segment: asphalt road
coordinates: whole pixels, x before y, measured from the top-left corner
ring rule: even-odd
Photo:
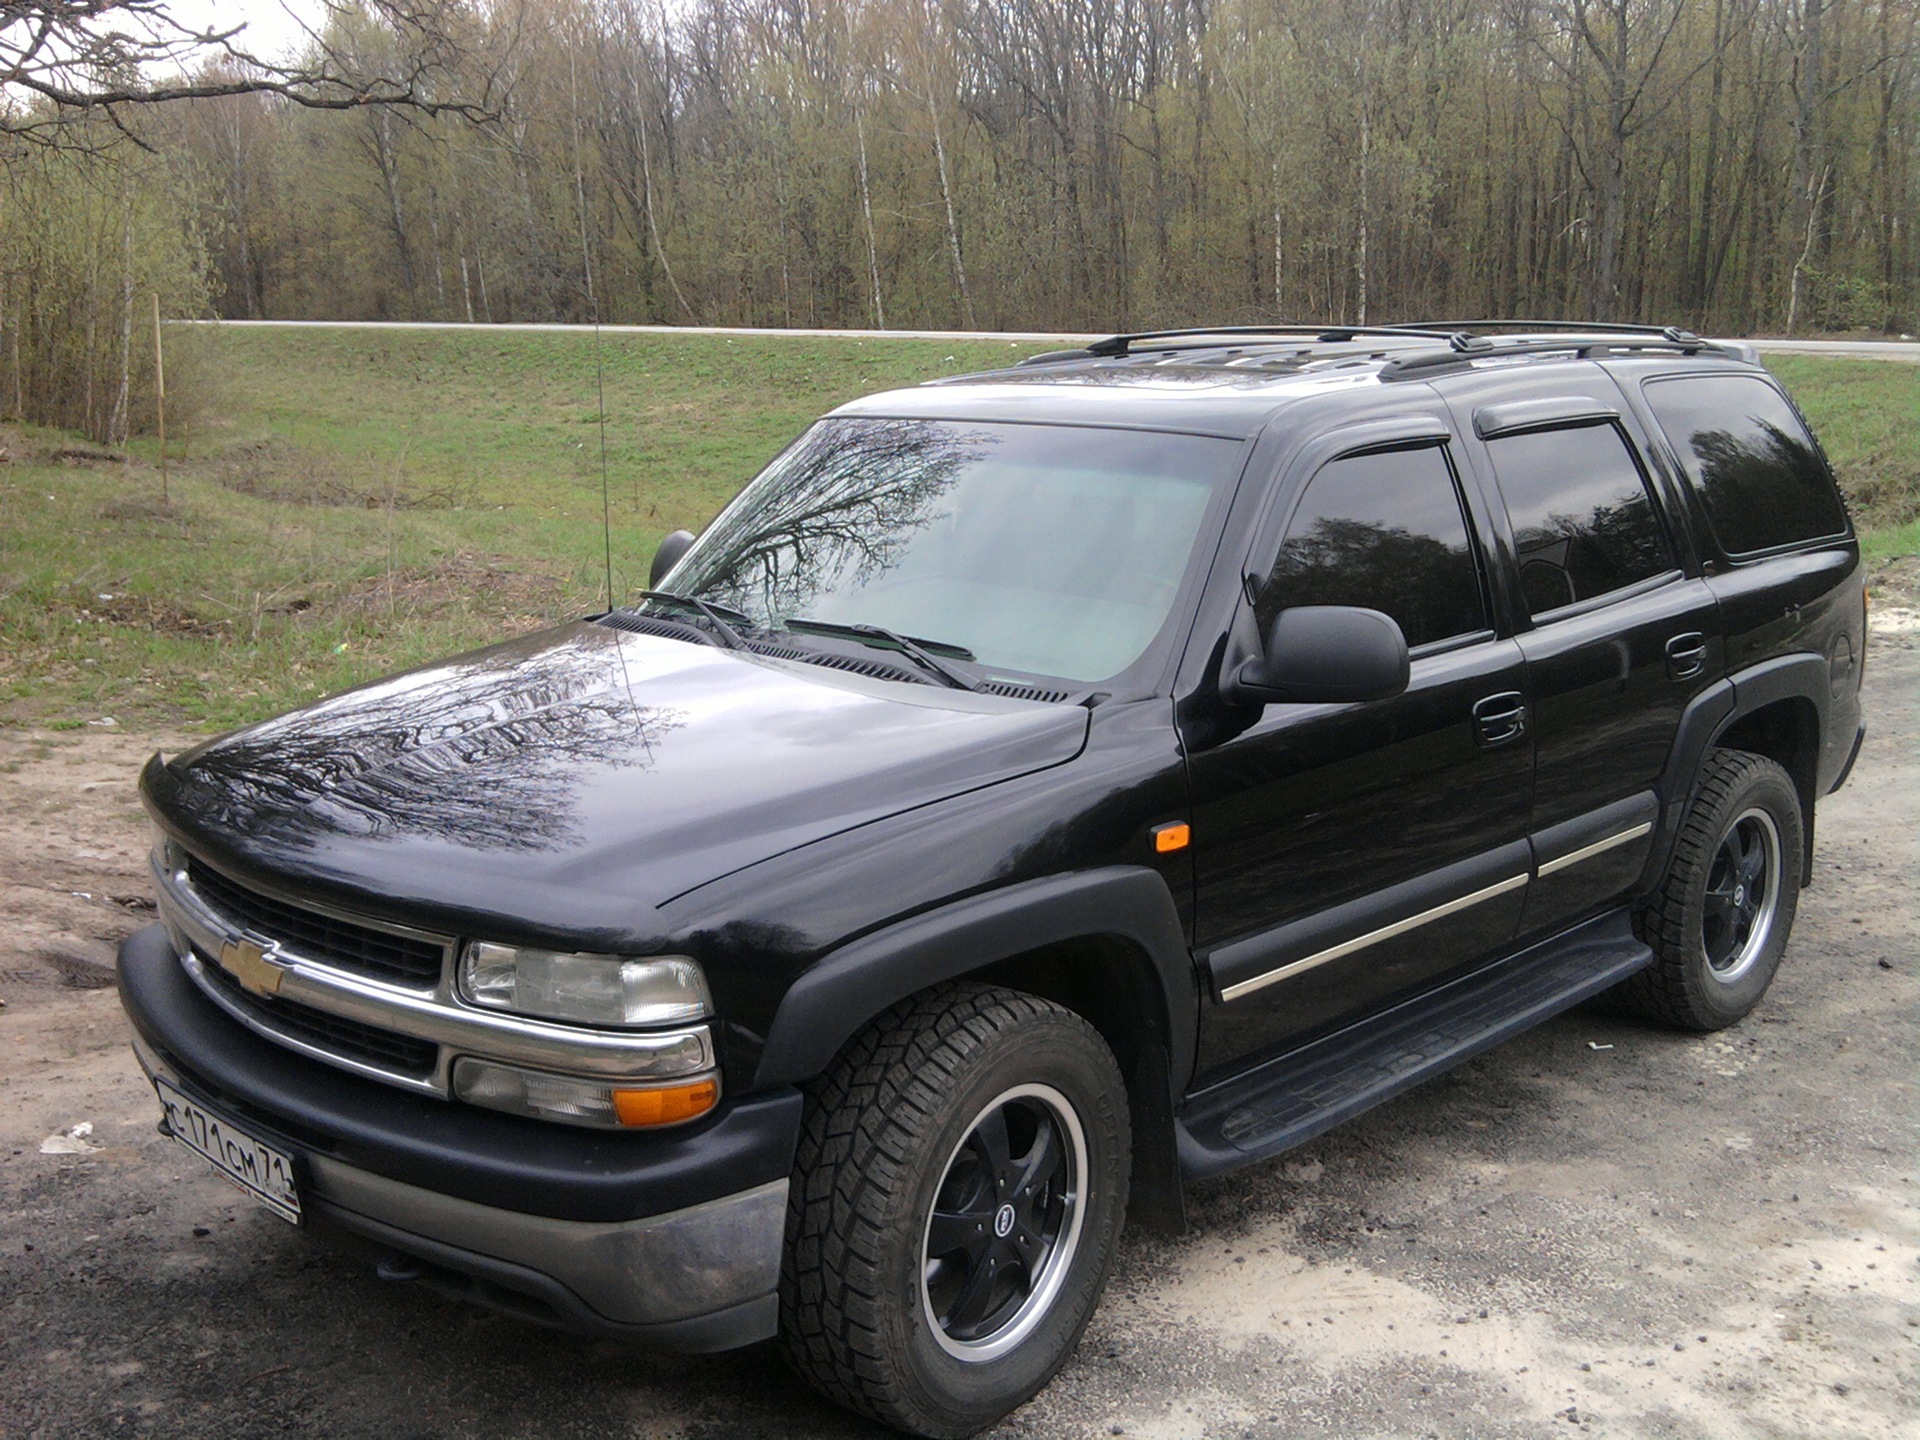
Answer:
[[[1817,869],[1784,970],[1762,1010],[1736,1029],[1708,1038],[1652,1030],[1593,1005],[1567,1015],[1281,1159],[1191,1190],[1192,1233],[1175,1241],[1132,1233],[1076,1361],[995,1436],[1288,1437],[1895,1437],[1920,1435],[1920,1145],[1916,1145],[1920,903],[1912,879],[1920,858],[1920,667],[1914,610],[1889,608],[1885,584],[1868,668],[1870,739],[1851,786],[1822,804]],[[156,1106],[126,1049],[124,1024],[97,962],[140,916],[142,828],[130,797],[135,764],[161,737],[0,731],[0,1214],[0,1438],[101,1436],[854,1437],[879,1433],[816,1400],[786,1373],[772,1347],[689,1360],[552,1335],[392,1284],[240,1198],[154,1129]]]

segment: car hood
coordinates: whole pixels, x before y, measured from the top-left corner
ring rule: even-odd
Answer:
[[[1086,710],[884,680],[580,622],[378,682],[235,733],[148,768],[143,780],[150,807],[169,830],[210,861],[281,885],[390,899],[396,909],[455,924],[492,916],[504,933],[645,934],[653,908],[728,873],[849,828],[1072,759],[1086,742]]]

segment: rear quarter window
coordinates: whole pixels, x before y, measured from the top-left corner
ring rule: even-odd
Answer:
[[[1825,463],[1800,418],[1781,392],[1758,376],[1720,375],[1677,377],[1647,382],[1643,389],[1651,410],[1677,453],[1721,550],[1732,557],[1846,534],[1846,512]]]

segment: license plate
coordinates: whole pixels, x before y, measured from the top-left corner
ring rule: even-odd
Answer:
[[[211,1164],[221,1176],[280,1217],[296,1225],[301,1223],[301,1210],[292,1157],[260,1141],[229,1120],[203,1108],[160,1079],[153,1080],[170,1134],[178,1141]]]

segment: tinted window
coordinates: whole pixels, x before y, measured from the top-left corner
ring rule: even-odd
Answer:
[[[1618,430],[1609,424],[1531,432],[1492,439],[1489,448],[1514,530],[1524,596],[1533,615],[1600,596],[1673,568],[1673,560],[1642,474]]]
[[[1650,406],[1675,447],[1692,484],[1702,501],[1715,534],[1727,554],[1738,554],[1843,533],[1847,524],[1841,501],[1810,437],[1784,397],[1765,381],[1753,376],[1700,376],[1649,384],[1645,391]]]
[[[1478,575],[1451,467],[1442,448],[1425,447],[1347,457],[1330,463],[1312,478],[1292,519],[1276,565],[1260,595],[1256,612],[1263,635],[1280,609],[1302,605],[1355,605],[1381,610],[1399,622],[1410,647],[1488,628]]]

